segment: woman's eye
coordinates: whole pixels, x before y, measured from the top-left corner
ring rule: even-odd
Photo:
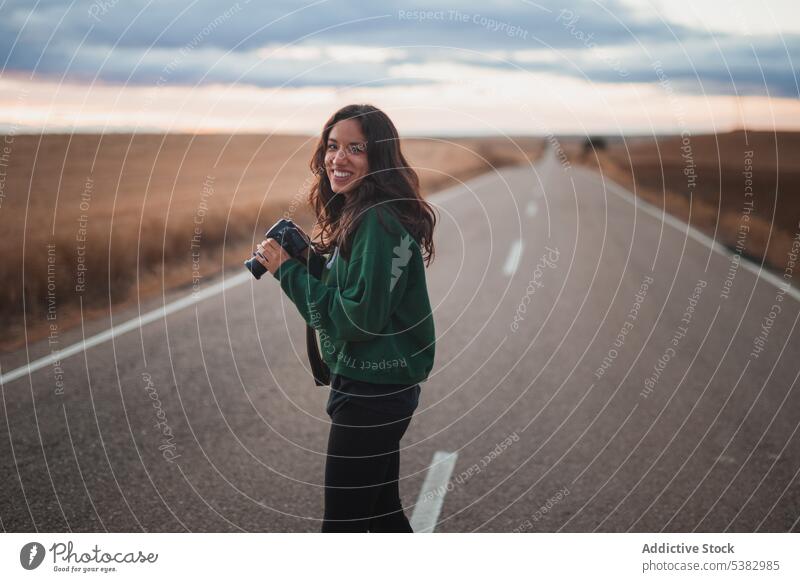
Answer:
[[[329,150],[333,149],[337,149],[335,144],[328,144],[327,149]]]

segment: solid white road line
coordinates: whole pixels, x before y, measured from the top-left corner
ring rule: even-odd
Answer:
[[[521,257],[523,246],[522,240],[516,240],[512,245],[510,249],[503,268],[503,271],[506,276],[512,276],[517,270]]]
[[[736,255],[733,251],[691,226],[687,227],[687,223],[662,210],[630,192],[626,189],[605,176],[603,179],[607,184],[610,190],[618,196],[633,205],[638,207],[646,213],[661,221],[662,220],[669,225],[730,260]],[[760,264],[755,263],[748,259],[740,256],[739,264],[744,269],[749,271],[763,280],[784,291],[796,300],[800,302],[800,290],[793,286],[784,279],[762,268]],[[583,170],[590,173],[592,170]]]
[[[444,202],[448,201],[453,198],[483,186],[485,183],[490,183],[498,178],[498,173],[495,171],[476,176],[463,184],[457,184],[451,187],[426,197],[425,200],[436,205],[440,205]]]
[[[436,526],[447,490],[447,485],[453,472],[458,455],[456,452],[436,451],[426,476],[410,521],[412,529],[415,533],[432,533]]]
[[[220,293],[224,290],[240,285],[253,278],[249,272],[245,271],[209,286],[198,292],[184,297],[86,339],[33,361],[24,366],[12,370],[4,374],[0,374],[0,385],[4,385],[83,351],[141,327]],[[427,197],[427,201],[438,204],[476,188],[496,177],[496,173],[492,172],[474,178],[463,185],[457,185]]]
[[[13,370],[0,376],[0,386],[10,382],[90,348],[163,318],[170,314],[183,309],[220,293],[224,290],[237,286],[251,279],[252,275],[246,271],[209,286],[198,292],[182,298],[104,331],[63,349],[55,351],[24,366]]]

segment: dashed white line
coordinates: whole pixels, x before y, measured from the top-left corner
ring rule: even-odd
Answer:
[[[414,509],[410,522],[412,529],[415,533],[432,533],[436,526],[447,490],[447,485],[453,472],[458,455],[456,452],[437,451],[434,455]]]
[[[538,209],[537,205],[535,201],[529,201],[526,207],[526,212],[527,216],[531,217],[536,215]]]
[[[521,257],[523,246],[522,240],[516,240],[512,245],[510,249],[503,268],[503,271],[506,276],[512,276],[517,270]]]

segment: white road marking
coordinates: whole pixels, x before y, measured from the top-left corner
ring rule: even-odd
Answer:
[[[512,245],[510,249],[503,268],[503,271],[506,276],[512,276],[517,270],[521,257],[523,246],[522,240],[516,240]]]
[[[536,215],[538,209],[537,205],[535,201],[529,201],[526,207],[526,212],[527,216],[531,217]]]
[[[252,279],[252,275],[246,271],[209,286],[198,292],[184,297],[97,334],[63,349],[55,351],[28,364],[0,376],[0,386],[69,357],[80,353],[85,350],[98,345],[176,312],[220,293],[224,290],[234,287]]]
[[[415,533],[432,533],[436,526],[447,490],[447,485],[453,472],[458,455],[456,452],[437,451],[434,455],[426,476],[410,521],[411,527]]]
[[[486,183],[490,183],[498,178],[498,172],[489,172],[478,176],[462,184],[457,184],[449,188],[426,197],[425,200],[436,205],[440,205],[445,202],[460,195],[476,189],[482,186]]]
[[[632,193],[609,179],[605,178],[610,190],[631,204],[638,207],[646,213],[661,221],[662,220],[676,229],[730,260],[734,257],[735,253],[723,245],[691,226],[687,227],[687,223],[660,209]],[[740,257],[739,265],[779,289],[784,289],[786,293],[800,302],[800,291],[782,278],[764,269],[758,264],[744,257]]]
[[[196,293],[183,297],[161,307],[90,337],[84,340],[30,362],[26,365],[0,375],[0,385],[4,385],[60,361],[155,321],[220,293],[224,290],[238,286],[252,279],[252,275],[245,271],[222,281],[211,285]],[[431,203],[438,204],[476,188],[496,177],[496,173],[492,172],[474,178],[463,185],[458,185],[426,197]]]

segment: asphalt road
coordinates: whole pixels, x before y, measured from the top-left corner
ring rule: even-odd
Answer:
[[[496,531],[800,531],[799,343],[797,299],[689,235],[634,206],[628,196],[585,169],[563,167],[551,153],[534,167],[506,169],[435,198],[441,216],[434,263],[427,273],[438,338],[435,366],[403,444],[400,489],[411,516],[437,450],[458,453],[449,485],[436,493],[442,501],[436,532]],[[3,384],[0,435],[0,520],[4,531],[319,531],[323,507],[323,472],[329,421],[324,409],[328,389],[313,386],[305,359],[303,322],[272,277],[239,285],[102,344]],[[56,335],[62,348],[140,313],[136,309]],[[46,341],[1,359],[4,374],[51,351]],[[141,304],[142,313],[182,295]]]

